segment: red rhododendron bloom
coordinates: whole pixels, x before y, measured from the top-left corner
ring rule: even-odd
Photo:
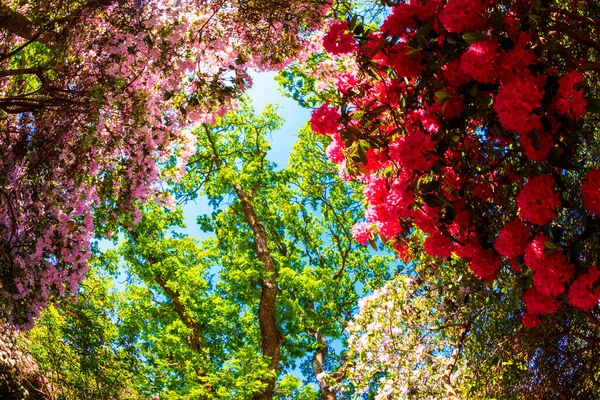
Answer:
[[[583,183],[581,187],[581,192],[584,203],[590,212],[600,217],[600,169],[596,169],[587,173],[583,180]]]
[[[520,134],[526,134],[535,129],[541,129],[541,124],[538,115],[532,113],[534,110],[541,106],[541,101],[544,95],[544,93],[537,81],[529,72],[517,76],[514,80],[503,84],[495,98],[494,107],[500,121],[506,129],[512,130]]]
[[[529,328],[533,328],[537,326],[541,321],[538,315],[527,312],[525,312],[522,317],[522,322],[525,327]]]
[[[350,73],[344,73],[335,77],[335,83],[336,89],[343,93],[347,93],[354,87],[359,84],[358,78],[357,78],[356,74]]]
[[[530,231],[520,219],[515,219],[504,226],[500,232],[494,244],[496,251],[503,256],[512,258],[523,255],[528,244],[528,240],[530,235]]]
[[[406,45],[406,43],[398,43],[390,49],[386,57],[381,58],[382,64],[393,67],[398,75],[398,76],[411,78],[412,77],[417,77],[423,71],[424,67],[421,63],[422,55],[419,51],[411,48]]]
[[[438,232],[431,235],[425,240],[424,244],[424,248],[427,252],[431,256],[443,258],[447,258],[451,256],[454,245],[452,239]]]
[[[555,247],[552,241],[544,234],[540,233],[535,238],[526,248],[524,259],[526,265],[530,267],[534,272],[533,277],[533,286],[542,293],[546,295],[554,297],[564,292],[565,288],[564,286],[570,279],[574,272],[574,265],[566,263],[566,258],[563,252],[556,249],[550,252],[550,247]]]
[[[523,300],[526,306],[529,313],[537,315],[540,314],[549,314],[553,313],[557,311],[560,304],[556,299],[550,296],[545,295],[539,291],[535,288],[531,288],[523,294]]]
[[[454,87],[458,87],[470,81],[470,77],[464,73],[461,64],[461,59],[456,59],[443,66],[442,69],[444,72],[444,77],[449,85]]]
[[[329,103],[326,103],[321,106],[313,111],[311,115],[310,124],[311,128],[315,133],[320,134],[332,134],[337,132],[339,127],[339,122],[340,114],[337,109],[338,108],[329,107]]]
[[[482,40],[472,44],[466,52],[460,57],[460,65],[462,72],[466,75],[479,82],[486,83],[494,83],[496,79],[496,74],[495,67],[498,54],[498,41],[494,39],[488,39],[486,40]]]
[[[517,196],[517,204],[519,208],[519,215],[525,220],[538,225],[543,225],[556,218],[556,208],[561,205],[559,194],[554,191],[554,179],[549,175],[540,175],[529,178],[526,183]]]
[[[486,20],[484,14],[488,1],[474,0],[449,0],[447,4],[439,14],[439,19],[447,31],[459,33],[466,32],[471,32],[481,30],[485,25]]]
[[[502,81],[507,82],[512,81],[516,75],[530,74],[528,67],[536,62],[537,58],[535,54],[529,50],[525,48],[531,39],[531,34],[527,32],[524,32],[520,34],[515,47],[505,53],[497,63],[499,77]]]
[[[539,162],[546,161],[551,150],[555,144],[550,133],[543,131],[533,131],[526,134],[521,134],[519,137],[519,142],[521,145],[524,154],[530,159]],[[532,135],[535,135],[535,145],[532,139]]]
[[[545,243],[551,240],[543,233],[539,233],[529,244],[526,248],[524,258],[525,264],[533,270],[538,270],[544,267],[544,260],[546,248]]]
[[[404,137],[400,137],[390,144],[389,149],[389,155],[390,159],[399,163],[405,169],[417,171],[428,171],[433,163],[433,155],[426,155],[425,151],[432,151],[435,147],[435,143],[429,135],[417,130]]]
[[[559,89],[556,95],[555,105],[558,113],[565,115],[569,118],[576,120],[580,119],[586,112],[587,102],[584,97],[584,89],[575,90],[574,85],[581,82],[583,78],[583,74],[577,71],[572,71],[559,79]]]
[[[469,267],[473,273],[483,280],[491,281],[496,278],[496,271],[501,267],[501,261],[492,251],[488,250],[477,249],[471,258],[471,262]]]
[[[323,38],[323,46],[328,53],[332,55],[338,55],[350,53],[356,51],[358,47],[352,33],[346,33],[348,26],[348,22],[336,21],[331,24],[329,31]]]
[[[414,11],[415,7],[411,4],[405,3],[401,3],[393,7],[392,12],[385,20],[381,27],[381,31],[386,32],[391,36],[401,36],[405,35],[408,29],[413,29],[417,27],[416,21],[414,18]]]
[[[598,287],[594,290],[592,290],[593,286],[600,276],[600,272],[596,266],[595,266],[586,273],[580,276],[570,285],[568,297],[571,304],[576,307],[584,311],[588,311],[597,305],[600,299],[600,287]]]
[[[570,279],[574,272],[574,266],[571,264],[567,264],[564,256],[561,252],[557,252],[545,258],[546,262],[543,267],[535,271],[533,275],[533,285],[542,293],[549,296],[557,296],[565,291],[565,285]]]

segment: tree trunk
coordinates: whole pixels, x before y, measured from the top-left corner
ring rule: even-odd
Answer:
[[[259,307],[259,323],[262,340],[261,344],[263,355],[270,359],[269,369],[277,373],[280,355],[280,349],[283,338],[278,329],[275,314],[275,308],[277,293],[277,273],[267,245],[267,238],[265,228],[258,219],[249,197],[246,194],[240,184],[233,185],[237,195],[241,202],[245,220],[251,229],[253,233],[257,256],[263,266],[264,277],[261,282],[261,286],[262,292]],[[275,390],[276,378],[276,373],[274,378],[262,379],[267,386],[262,392],[254,395],[254,400],[269,400],[273,398]]]
[[[314,338],[316,339],[320,346],[315,352],[313,356],[312,367],[315,378],[320,374],[324,372],[324,361],[328,353],[328,344],[326,339],[321,334],[319,330],[311,333]],[[321,392],[320,396],[320,400],[336,400],[336,392],[330,387],[325,384],[322,380],[318,380],[319,385]]]

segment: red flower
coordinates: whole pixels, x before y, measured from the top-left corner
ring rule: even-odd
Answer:
[[[424,243],[424,247],[428,254],[435,257],[446,258],[450,257],[452,253],[454,245],[453,241],[449,237],[437,232],[427,238]]]
[[[600,215],[600,169],[589,171],[583,179],[583,183],[581,187],[581,192],[583,200],[585,205],[592,214]]]
[[[544,93],[536,79],[531,73],[527,72],[517,76],[514,80],[503,84],[500,90],[496,96],[493,108],[496,112],[500,121],[506,129],[513,130],[520,134],[526,134],[534,129],[541,130],[541,124],[538,116],[532,112],[540,106]]]
[[[447,4],[439,14],[439,19],[448,32],[455,32],[457,33],[479,31],[485,26],[486,19],[484,16],[488,1],[474,0],[449,0]]]
[[[572,305],[584,311],[588,311],[598,305],[600,298],[600,286],[594,292],[592,288],[594,284],[600,277],[600,272],[596,266],[594,266],[585,274],[577,278],[570,286],[568,297]]]
[[[528,312],[525,312],[522,317],[522,322],[525,327],[529,328],[533,328],[537,326],[541,321],[537,315],[536,314],[532,314]]]
[[[560,305],[553,297],[545,295],[539,291],[535,288],[531,288],[523,294],[523,300],[526,306],[529,313],[537,315],[540,314],[549,314],[553,313],[557,311]]]
[[[554,146],[554,142],[551,135],[544,131],[539,131],[537,134],[537,143],[534,145],[531,135],[531,132],[527,134],[520,134],[519,140],[524,154],[530,159],[539,162],[546,161],[551,150]]]
[[[500,268],[501,262],[500,260],[492,251],[488,250],[477,249],[471,258],[471,262],[469,267],[473,273],[483,280],[492,281],[496,278],[496,271]]]
[[[417,24],[414,18],[415,14],[414,13],[415,6],[407,3],[401,3],[393,7],[392,12],[385,20],[381,27],[381,31],[386,32],[391,36],[402,36],[406,35],[408,29],[413,29],[417,27]]]
[[[339,127],[339,122],[340,115],[337,109],[332,107],[329,107],[329,103],[326,103],[314,110],[313,110],[310,121],[311,128],[315,133],[320,134],[332,134],[337,132]]]
[[[495,67],[498,54],[498,42],[494,39],[485,39],[472,44],[466,52],[460,57],[460,66],[463,73],[479,82],[486,83],[494,83],[496,79],[496,74]]]
[[[584,93],[583,89],[575,90],[573,85],[580,83],[583,78],[583,74],[577,71],[572,71],[559,79],[559,89],[556,96],[555,102],[557,113],[565,115],[572,120],[579,120],[586,112],[587,102],[584,97]]]
[[[574,272],[574,266],[566,263],[566,258],[562,251],[557,250],[550,252],[546,244],[551,242],[549,238],[544,234],[540,232],[529,245],[526,250],[524,258],[525,264],[534,271],[533,278],[533,283],[535,288],[545,295],[550,296],[556,296],[564,292],[564,284],[569,281]]]
[[[387,57],[383,57],[381,60],[383,65],[390,66],[394,68],[398,76],[410,78],[419,76],[425,67],[421,63],[423,56],[419,51],[411,48],[405,43],[398,43],[391,48],[388,52]]]
[[[431,167],[434,161],[434,155],[426,156],[425,152],[432,151],[435,147],[435,143],[429,135],[425,134],[418,129],[404,137],[400,137],[390,144],[388,154],[390,159],[399,163],[404,169],[416,171],[428,171]]]
[[[519,215],[525,220],[538,225],[543,225],[556,218],[556,208],[561,205],[559,194],[554,191],[554,179],[549,175],[541,175],[529,178],[517,197],[516,201],[519,208]]]
[[[503,256],[512,258],[524,254],[528,241],[530,235],[530,231],[520,219],[515,219],[504,226],[500,232],[494,244],[496,251]]]
[[[337,55],[350,53],[356,51],[358,47],[352,33],[345,33],[348,27],[348,22],[336,21],[331,24],[329,31],[323,38],[323,46],[327,52],[333,55]]]

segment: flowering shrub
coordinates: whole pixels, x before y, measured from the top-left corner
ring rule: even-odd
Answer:
[[[178,179],[184,171],[187,159],[195,149],[195,137],[185,129],[187,125],[211,121],[235,105],[235,100],[251,82],[247,70],[278,69],[311,47],[308,35],[320,27],[327,5],[309,1],[242,3],[233,2],[161,0],[113,0],[82,2],[67,0],[26,2],[9,0],[0,4],[0,169],[0,299],[3,305],[0,314],[12,323],[31,328],[34,316],[52,299],[75,292],[87,269],[93,233],[111,236],[119,223],[128,227],[141,219],[137,204],[154,198],[169,205],[169,196],[162,192],[160,183],[168,179]]]
[[[362,181],[368,206],[365,216],[372,229],[397,249],[405,249],[415,235],[425,234],[424,248],[432,257],[461,259],[480,280],[495,281],[501,268],[521,276],[524,285],[514,289],[523,294],[523,324],[536,327],[542,315],[554,313],[563,303],[586,311],[598,306],[600,281],[595,269],[600,257],[600,234],[597,229],[600,198],[599,142],[595,116],[599,103],[595,100],[600,42],[595,40],[600,13],[585,2],[476,0],[415,1],[397,3],[378,31],[352,21],[335,26],[326,36],[328,42],[344,42],[345,53],[349,53],[348,33],[353,32],[358,48],[349,55],[330,50],[331,56],[342,55],[346,70],[334,83],[335,90],[324,94],[330,104],[338,105],[340,129],[334,133],[336,150],[328,153],[341,167],[343,177]],[[356,228],[355,238],[365,243],[364,224]],[[347,85],[348,76],[355,84]]]

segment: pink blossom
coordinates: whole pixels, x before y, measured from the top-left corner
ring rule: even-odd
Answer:
[[[318,108],[314,110],[311,115],[310,124],[311,128],[315,133],[322,134],[332,134],[337,132],[339,128],[339,122],[340,114],[336,108],[329,107],[329,103],[325,103]]]
[[[352,33],[346,33],[348,26],[348,22],[334,21],[331,25],[329,30],[323,39],[323,46],[328,53],[332,55],[338,55],[350,53],[356,51],[358,47]]]
[[[359,222],[354,225],[352,229],[352,235],[355,240],[361,244],[366,245],[368,241],[372,239],[373,235],[371,230],[372,224],[365,222]]]

